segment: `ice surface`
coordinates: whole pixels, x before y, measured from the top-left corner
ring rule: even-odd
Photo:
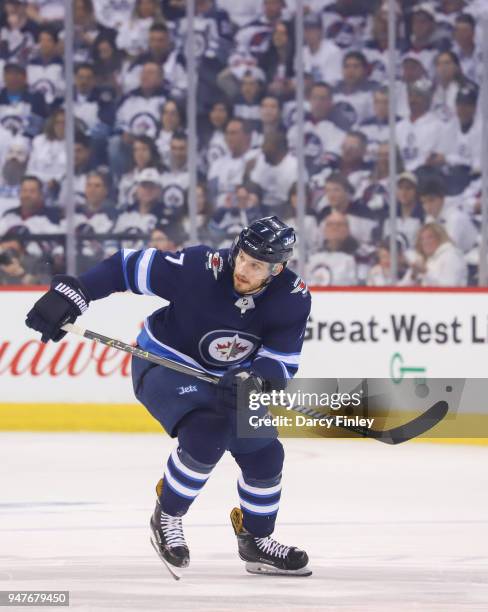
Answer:
[[[55,434],[1,433],[0,442],[0,589],[51,589],[71,591],[71,607],[80,610],[200,610],[205,612],[279,610],[362,612],[442,611],[488,611],[488,447],[409,443],[395,448],[364,440],[285,440],[286,458],[283,495],[276,536],[282,543],[299,545],[308,551],[314,573],[310,578],[248,576],[236,554],[236,541],[227,515],[237,501],[235,485],[237,469],[230,455],[224,457],[185,519],[185,531],[191,551],[191,566],[181,582],[173,581],[149,544],[148,521],[154,505],[154,487],[174,442],[163,435]]]

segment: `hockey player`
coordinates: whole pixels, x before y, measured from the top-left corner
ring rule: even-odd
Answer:
[[[49,291],[39,299],[27,316],[27,325],[41,333],[43,342],[60,340],[65,334],[61,326],[74,320],[87,309],[90,301],[103,298],[114,292],[128,290],[138,294],[157,295],[169,301],[169,305],[158,310],[147,318],[137,340],[139,346],[149,351],[221,376],[217,386],[133,357],[132,374],[135,395],[178,443],[168,460],[163,479],[157,485],[157,504],[150,521],[152,546],[176,578],[189,563],[189,550],[184,537],[182,519],[225,451],[229,450],[241,469],[238,485],[241,509],[234,509],[231,516],[238,542],[239,555],[250,573],[310,575],[306,551],[281,544],[272,538],[281,492],[281,475],[284,451],[274,428],[266,429],[261,437],[239,437],[237,433],[237,396],[243,384],[257,391],[269,389],[272,384],[281,385],[296,372],[310,306],[310,296],[304,283],[286,267],[296,241],[294,230],[274,216],[257,220],[239,234],[231,248],[214,252],[206,246],[190,247],[176,253],[159,251],[153,248],[139,251],[123,249],[78,277],[55,276]]]

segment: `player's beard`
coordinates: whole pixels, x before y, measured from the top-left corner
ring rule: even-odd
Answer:
[[[259,281],[252,282],[247,280],[245,281],[238,279],[235,271],[233,277],[233,283],[235,291],[243,295],[256,293],[267,283],[267,279],[262,279]]]

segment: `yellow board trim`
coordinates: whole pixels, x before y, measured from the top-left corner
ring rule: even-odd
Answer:
[[[153,433],[163,431],[161,426],[147,411],[141,404],[69,404],[55,403],[51,404],[29,403],[7,404],[0,403],[0,430],[7,431],[81,431]]]
[[[141,404],[104,404],[26,403],[0,403],[0,431],[70,432],[75,431],[101,432],[144,433],[160,433],[165,432],[162,427]],[[444,444],[488,445],[488,437],[454,437],[453,434],[460,429],[461,422],[472,432],[474,423],[479,424],[481,420],[484,426],[488,420],[488,415],[457,415],[455,422],[448,419],[437,427],[443,427],[446,437],[424,437],[415,439],[414,442],[426,442]],[[303,430],[290,436],[289,428],[279,428],[282,437],[303,437]],[[310,437],[317,437],[317,433],[310,429]],[[485,426],[477,431],[488,430]],[[334,437],[338,437],[336,431]]]

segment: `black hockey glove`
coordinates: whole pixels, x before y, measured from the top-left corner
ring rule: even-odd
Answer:
[[[74,322],[78,316],[87,310],[89,302],[86,291],[75,277],[63,275],[57,275],[52,278],[51,289],[42,296],[34,305],[27,315],[26,322],[27,326],[41,333],[41,342],[46,343],[50,340],[57,342],[65,336],[66,332],[60,329],[62,325]]]
[[[220,405],[226,407],[234,409],[237,408],[237,400],[241,392],[243,397],[252,393],[260,393],[264,391],[266,384],[263,379],[248,369],[240,368],[230,368],[220,379],[217,388],[217,393]]]

